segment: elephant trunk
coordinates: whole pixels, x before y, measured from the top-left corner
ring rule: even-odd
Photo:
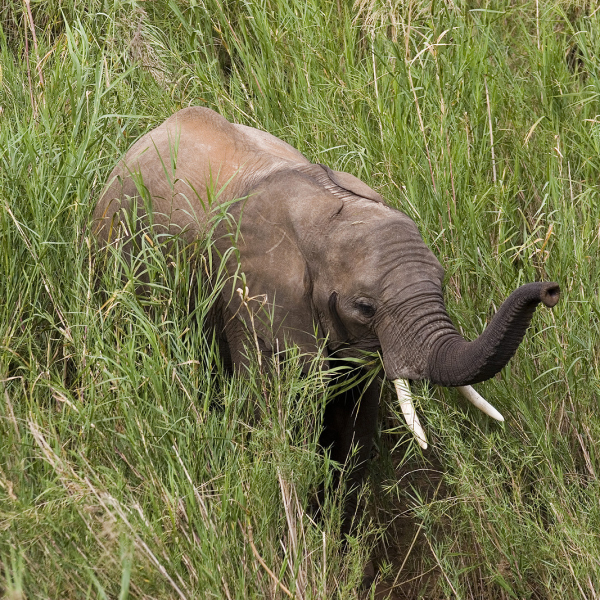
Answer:
[[[541,302],[548,307],[552,307],[559,301],[560,289],[556,283],[542,283],[538,282],[524,285],[514,291],[502,305],[484,332],[475,341],[467,342],[455,331],[448,331],[444,335],[437,337],[432,345],[426,370],[426,378],[436,384],[447,386],[466,386],[486,380],[492,377],[504,367],[516,351],[525,334],[537,305]]]

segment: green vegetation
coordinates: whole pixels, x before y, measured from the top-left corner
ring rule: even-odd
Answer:
[[[355,595],[371,552],[378,562],[377,598],[594,598],[600,593],[599,409],[600,275],[600,10],[581,2],[493,0],[247,0],[130,0],[4,0],[0,7],[0,588],[6,598],[349,598]],[[152,274],[151,296],[138,299],[117,255],[101,265],[94,261],[88,226],[91,210],[113,165],[135,139],[178,109],[191,105],[210,106],[231,120],[264,129],[294,145],[310,159],[359,176],[412,218],[446,269],[447,308],[466,336],[477,336],[502,300],[519,284],[540,279],[559,281],[563,296],[554,311],[540,310],[517,355],[499,376],[477,387],[508,419],[502,427],[464,404],[453,390],[415,386],[431,447],[422,454],[406,431],[387,393],[382,400],[382,430],[369,483],[365,488],[366,519],[344,556],[338,532],[340,495],[330,494],[324,519],[314,522],[309,508],[318,486],[338,468],[317,451],[325,382],[318,368],[300,380],[294,353],[268,377],[256,369],[245,379],[224,376],[211,339],[200,328],[215,292],[194,286],[193,263],[181,256],[166,261],[156,248],[145,248],[144,260]]]

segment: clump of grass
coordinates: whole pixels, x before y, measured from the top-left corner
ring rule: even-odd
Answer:
[[[358,586],[373,543],[380,570],[377,587],[380,597],[594,597],[600,584],[598,532],[598,304],[600,204],[596,182],[600,166],[598,47],[600,13],[591,6],[542,0],[523,7],[503,0],[486,3],[285,2],[240,3],[159,1],[127,4],[90,0],[83,3],[5,2],[0,14],[0,580],[6,597],[348,597]],[[312,519],[309,503],[336,468],[318,449],[318,433],[328,392],[318,365],[303,379],[294,352],[268,373],[255,365],[244,377],[225,375],[214,340],[200,328],[217,290],[199,284],[188,254],[165,257],[158,247],[144,246],[138,258],[150,277],[149,295],[135,294],[135,275],[117,254],[98,261],[88,229],[91,210],[113,165],[135,139],[177,109],[194,104],[209,106],[232,120],[265,129],[296,146],[312,160],[358,175],[418,222],[422,234],[447,269],[446,299],[453,318],[468,338],[478,334],[503,298],[520,283],[538,279],[558,280],[564,297],[554,311],[539,311],[520,350],[503,373],[479,388],[508,418],[502,427],[467,408],[452,390],[422,388],[420,408],[432,446],[425,455],[415,449],[386,393],[376,462],[365,495],[368,517],[344,556],[338,529],[341,498],[332,492],[322,520]]]

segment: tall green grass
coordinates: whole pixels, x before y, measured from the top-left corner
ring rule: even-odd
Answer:
[[[366,595],[395,598],[595,598],[600,590],[599,384],[600,104],[600,12],[590,5],[553,1],[426,2],[297,0],[153,2],[6,0],[0,8],[0,583],[6,597],[180,598],[353,597],[369,555],[376,558],[379,579]],[[540,279],[559,281],[562,300],[552,312],[540,310],[516,357],[498,377],[477,387],[508,419],[502,427],[467,407],[452,390],[415,386],[432,447],[421,455],[398,418],[387,391],[382,400],[382,427],[365,496],[366,518],[344,554],[339,533],[340,494],[330,494],[321,521],[309,509],[319,487],[339,468],[318,452],[318,436],[327,390],[318,365],[302,380],[294,353],[267,376],[256,367],[243,379],[225,376],[214,341],[200,329],[217,290],[194,283],[204,264],[145,246],[142,257],[152,277],[148,296],[140,297],[119,255],[97,262],[88,230],[92,208],[113,165],[135,139],[178,109],[191,105],[210,106],[231,120],[267,130],[295,146],[310,159],[359,176],[417,222],[424,238],[446,268],[446,299],[450,313],[466,337],[477,336],[502,300],[519,284]]]

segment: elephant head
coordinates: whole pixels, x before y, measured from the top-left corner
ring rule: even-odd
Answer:
[[[344,188],[334,180],[336,174],[318,164],[276,172],[262,181],[233,212],[241,217],[240,253],[250,295],[258,294],[261,302],[266,302],[274,321],[259,325],[261,338],[270,345],[278,337],[298,344],[306,357],[314,354],[320,338],[327,341],[327,350],[341,357],[358,357],[362,351],[380,350],[383,360],[386,377],[394,382],[409,423],[421,445],[425,445],[425,437],[414,414],[404,381],[426,379],[435,384],[457,387],[481,409],[498,419],[503,418],[469,386],[490,378],[502,369],[516,351],[530,323],[534,310],[540,302],[552,308],[559,299],[559,286],[553,283],[530,283],[519,288],[509,296],[482,335],[474,341],[465,341],[453,325],[446,311],[442,294],[443,268],[423,241],[414,222],[404,214],[385,205],[372,190],[355,193],[349,175]]]
[[[426,439],[414,412],[406,381],[426,379],[435,384],[459,387],[471,401],[496,418],[503,418],[469,387],[498,373],[514,354],[527,329],[538,303],[553,307],[559,299],[559,286],[554,283],[530,283],[519,288],[505,301],[485,331],[474,341],[465,341],[453,325],[445,309],[442,291],[443,268],[423,241],[414,222],[403,213],[386,205],[380,195],[356,178],[310,162],[290,146],[265,132],[230,123],[209,109],[194,108],[181,111],[137,142],[114,172],[94,214],[96,236],[107,244],[123,211],[130,210],[131,198],[139,194],[135,182],[139,174],[151,199],[154,229],[181,233],[189,241],[202,234],[209,187],[218,181],[219,203],[240,198],[227,209],[231,218],[221,224],[215,245],[223,253],[232,245],[230,222],[239,224],[234,231],[238,253],[228,264],[230,273],[244,272],[246,291],[238,293],[239,280],[232,280],[224,295],[225,340],[236,364],[244,352],[232,352],[244,336],[231,322],[253,328],[262,351],[268,352],[287,343],[297,344],[305,357],[314,356],[320,344],[326,344],[328,354],[345,358],[357,356],[366,350],[381,352],[386,377],[394,382],[408,423],[423,447]]]

